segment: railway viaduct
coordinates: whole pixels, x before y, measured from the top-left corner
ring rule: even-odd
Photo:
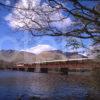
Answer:
[[[68,71],[89,71],[93,69],[93,68],[97,68],[100,67],[100,62],[98,61],[96,61],[92,59],[75,59],[77,60],[73,59],[69,59],[71,60],[59,60],[51,61],[37,62],[30,64],[28,64],[20,63],[13,66],[9,66],[8,69],[15,70],[24,71],[39,72],[47,73],[51,71],[52,73],[52,71],[64,73],[68,73]]]

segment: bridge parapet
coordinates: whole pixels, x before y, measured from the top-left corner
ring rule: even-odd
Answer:
[[[37,62],[30,64],[19,64],[15,66],[19,67],[23,67],[26,68],[24,67],[33,68],[39,67],[46,68],[63,68],[61,67],[70,68],[88,68],[99,67],[100,63],[100,62],[96,62],[95,60],[91,59],[81,59],[79,60],[66,60],[60,61],[62,60],[52,61],[38,62]]]

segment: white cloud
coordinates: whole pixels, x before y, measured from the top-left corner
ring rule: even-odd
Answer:
[[[29,48],[25,50],[21,50],[21,51],[25,51],[30,52],[36,54],[38,54],[44,51],[55,50],[57,49],[49,45],[43,44],[45,45],[38,45],[34,47]]]
[[[63,21],[54,22],[53,21],[52,26],[56,27],[56,28],[64,30],[65,29],[72,24],[72,20],[70,18],[66,18],[66,19],[61,20]],[[57,15],[54,16],[57,17]]]
[[[12,28],[19,28],[20,27],[28,28],[26,27],[26,23],[28,25],[28,27],[31,27],[36,29],[36,28],[40,28],[40,26],[44,26],[44,27],[47,27],[48,24],[47,23],[48,21],[46,21],[47,20],[47,18],[43,12],[41,12],[41,8],[43,11],[47,11],[48,12],[48,11],[51,11],[52,13],[49,13],[49,16],[51,20],[60,20],[60,19],[63,19],[63,20],[60,21],[56,21],[56,22],[51,22],[51,25],[52,27],[55,27],[62,30],[66,28],[67,29],[68,26],[70,26],[72,24],[72,20],[70,18],[63,19],[65,16],[62,14],[62,12],[54,11],[53,13],[52,10],[54,10],[55,9],[49,6],[47,3],[43,3],[42,6],[39,6],[41,0],[21,0],[18,3],[17,2],[15,6],[19,8],[23,8],[24,9],[29,7],[31,7],[31,9],[35,9],[36,10],[36,12],[32,11],[32,10],[29,11],[29,10],[21,10],[21,9],[16,9],[14,8],[10,14],[5,17],[5,20],[8,21],[9,24]],[[38,13],[42,13],[38,15]],[[39,23],[39,24],[36,24],[36,23]],[[35,21],[37,22],[35,23]],[[30,5],[29,2],[30,2]],[[38,13],[35,13],[38,12]],[[39,9],[37,10],[37,9]],[[31,19],[33,19],[31,20]],[[41,25],[39,26],[39,25]],[[22,28],[22,29],[24,29]],[[33,21],[32,21],[33,20]],[[45,21],[44,20],[45,20]]]
[[[32,7],[30,9],[34,8],[39,5],[40,1],[41,0],[21,0],[17,3],[16,3],[15,7],[16,7],[20,9],[13,8],[12,12],[4,18],[6,19],[4,20],[8,21],[9,26],[11,26],[13,28],[23,27],[27,24],[30,25],[31,28],[34,24],[35,23],[30,23],[31,19],[30,18],[31,15],[32,19],[33,20],[34,20],[36,15],[34,11],[33,13],[32,9],[31,11],[27,10],[24,10],[28,8],[28,7]]]
[[[41,0],[21,0],[17,3],[18,5],[18,7],[22,7],[23,9],[22,5],[26,8],[28,8],[28,2],[30,2],[31,7],[36,7],[34,6],[39,5]],[[20,3],[21,3],[21,4],[20,5]]]

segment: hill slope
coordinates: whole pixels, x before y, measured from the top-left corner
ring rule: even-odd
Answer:
[[[41,53],[36,56],[36,60],[40,62],[43,61],[47,61],[60,60],[66,60],[67,58],[64,54],[64,53],[58,50],[53,50],[49,51],[45,51]]]
[[[0,53],[0,60],[2,60],[6,62],[22,63],[31,63],[38,62],[47,61],[60,60],[75,59],[83,58],[87,58],[87,57],[77,53],[78,52],[67,52],[63,53],[62,51],[58,50],[56,50],[44,51],[39,54],[36,55],[36,54],[31,53],[23,51],[9,50],[1,50]]]
[[[1,50],[0,53],[0,60],[3,60],[8,62],[21,63],[31,63],[36,60],[35,59],[36,57],[34,56],[36,55],[28,52],[21,51],[11,50]]]

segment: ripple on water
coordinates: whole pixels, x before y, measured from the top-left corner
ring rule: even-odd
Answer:
[[[0,71],[0,100],[13,100],[17,97],[19,98],[20,96],[27,99],[30,96],[34,96],[44,98],[51,98],[55,100],[66,100],[66,97],[69,100],[68,98],[74,98],[74,100],[84,100],[84,99],[88,93],[89,89],[90,89],[89,86],[81,84],[81,81],[87,76],[81,77],[80,75],[76,76],[67,76],[55,74],[48,74],[27,72],[9,71]]]

